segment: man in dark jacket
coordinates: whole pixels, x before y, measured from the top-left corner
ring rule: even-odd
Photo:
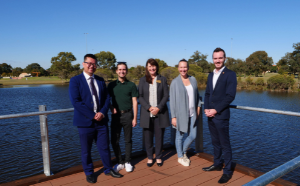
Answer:
[[[208,123],[214,149],[214,163],[212,166],[203,168],[204,171],[221,171],[224,163],[226,164],[223,170],[223,174],[218,183],[224,183],[228,182],[231,178],[233,173],[232,160],[232,153],[230,141],[229,136],[229,127],[230,111],[229,106],[231,102],[235,99],[237,82],[236,76],[235,72],[228,69],[223,65],[226,59],[226,55],[224,50],[220,48],[216,48],[213,53],[213,60],[215,67],[214,71],[210,73],[208,77],[204,103],[204,111],[208,119]],[[221,158],[223,153],[223,159]]]

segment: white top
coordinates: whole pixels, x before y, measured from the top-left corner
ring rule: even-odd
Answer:
[[[151,84],[149,84],[149,103],[152,107],[156,107],[157,105],[157,85],[156,81],[157,79],[157,75],[154,79],[153,83]],[[150,113],[150,117],[154,117],[156,116],[152,115],[151,111]]]
[[[217,81],[222,71],[224,70],[225,66],[223,67],[222,67],[217,73],[215,68],[213,72],[214,73],[213,76],[213,88],[214,90]]]
[[[194,99],[193,88],[191,84],[187,86],[185,86],[185,87],[187,91],[189,102],[189,115],[191,118],[194,114]]]
[[[89,85],[90,92],[93,98],[94,108],[94,112],[97,113],[97,107],[96,98],[92,93],[91,85],[90,84],[91,80],[90,77],[93,77],[94,83],[97,93],[97,94],[99,98],[99,88],[97,83],[94,77],[94,75],[90,76],[86,73],[84,72],[83,71],[84,76],[87,81],[88,87]]]

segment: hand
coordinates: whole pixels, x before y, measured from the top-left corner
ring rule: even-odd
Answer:
[[[148,109],[151,113],[153,111],[155,107],[152,107],[152,106]]]
[[[96,113],[93,119],[98,121],[98,120],[100,117],[100,112],[99,112],[97,113]]]
[[[96,121],[101,121],[104,117],[104,115],[100,112],[96,113],[96,114],[94,118]]]
[[[112,115],[113,114],[117,114],[117,112],[116,108],[115,108],[111,106],[110,108],[111,110]]]
[[[172,118],[172,122],[171,122],[174,127],[178,126],[177,125],[177,119],[176,118]]]
[[[132,122],[132,127],[135,127],[137,124],[137,119],[133,119]]]
[[[218,112],[214,109],[205,109],[205,113],[207,117],[215,117],[215,116],[217,113]]]
[[[154,116],[158,114],[156,113],[158,113],[160,109],[156,107],[153,107],[152,111],[151,112],[153,116],[154,114]]]

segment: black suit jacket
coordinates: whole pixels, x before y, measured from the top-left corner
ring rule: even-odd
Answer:
[[[208,77],[206,90],[205,94],[204,105],[204,109],[214,109],[218,112],[215,116],[216,119],[229,119],[230,117],[230,113],[229,106],[231,102],[235,99],[237,83],[236,74],[232,71],[225,67],[219,77],[213,90],[213,72],[210,73]]]
[[[166,104],[168,100],[169,96],[169,91],[167,82],[166,78],[160,75],[157,75],[157,106],[160,110],[157,116],[159,120],[160,129],[161,128],[165,128],[169,126],[170,125],[168,108]],[[150,115],[150,111],[148,110],[151,106],[149,103],[149,84],[146,80],[145,76],[140,79],[138,88],[139,90],[139,101],[141,105],[140,110],[140,127],[145,128],[149,128]]]

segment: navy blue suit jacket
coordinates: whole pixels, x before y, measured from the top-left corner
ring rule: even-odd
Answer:
[[[76,126],[87,127],[92,125],[94,121],[93,119],[95,115],[94,109],[94,105],[91,92],[89,88],[89,86],[83,74],[83,73],[79,75],[71,78],[70,80],[69,87],[69,94],[71,102],[74,107],[74,116],[73,125]],[[100,111],[105,117],[100,121],[101,123],[106,122],[103,124],[107,124],[108,120],[108,116],[107,114],[110,104],[110,97],[108,93],[104,79],[98,76],[94,75],[94,77],[97,83],[99,89],[99,93]]]
[[[205,94],[204,105],[204,109],[214,109],[218,112],[215,116],[216,119],[229,119],[230,117],[230,111],[229,106],[231,102],[235,99],[237,83],[236,74],[232,71],[225,67],[219,77],[213,90],[213,72],[209,74],[207,82],[207,85]]]

